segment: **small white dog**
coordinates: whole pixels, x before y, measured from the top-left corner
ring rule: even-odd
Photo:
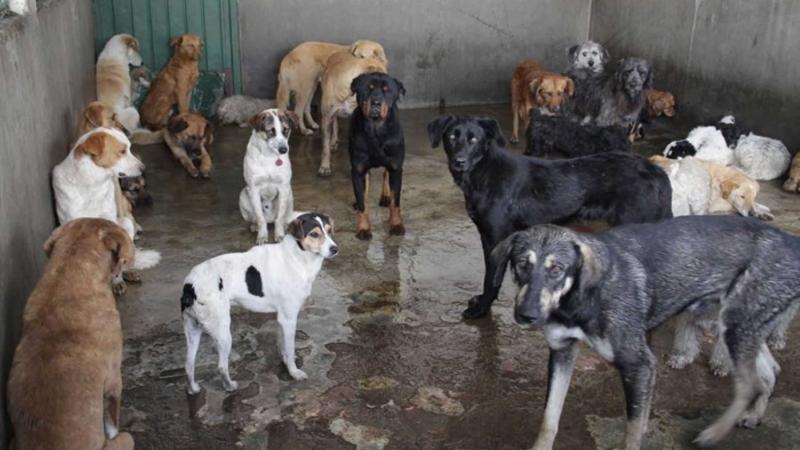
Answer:
[[[251,226],[251,230],[257,232],[257,244],[268,243],[268,223],[274,223],[275,241],[280,241],[285,234],[285,229],[293,214],[293,195],[291,185],[292,171],[289,156],[289,137],[291,130],[289,122],[291,115],[277,109],[267,109],[250,118],[250,124],[253,128],[244,159],[244,175],[246,186],[240,193],[239,204],[242,216]]]
[[[276,244],[256,246],[244,253],[230,253],[212,258],[194,267],[184,281],[181,302],[182,315],[187,345],[186,363],[187,391],[193,394],[201,390],[195,379],[195,359],[203,332],[209,334],[214,341],[218,357],[218,368],[223,380],[224,388],[229,391],[235,390],[238,384],[230,378],[228,363],[232,342],[230,327],[230,306],[239,306],[251,311],[263,313],[275,312],[282,332],[281,355],[290,375],[296,380],[306,379],[307,375],[295,365],[295,338],[297,318],[324,260],[336,256],[338,249],[332,238],[334,224],[325,214],[307,213],[298,216],[289,225],[287,238]]]
[[[672,211],[674,216],[695,215],[708,214],[711,202],[712,192],[712,179],[700,160],[690,157],[684,158],[679,160],[669,159],[656,154],[649,159],[663,168],[669,177],[672,189]]]
[[[275,99],[264,99],[240,95],[234,95],[225,98],[220,101],[216,109],[216,116],[219,121],[220,125],[237,124],[241,127],[248,127],[250,118],[260,112],[268,109],[275,108]]]
[[[749,133],[740,137],[734,150],[736,158],[736,166],[742,169],[747,175],[756,180],[771,180],[780,177],[788,170],[792,156],[785,145],[778,140]]]

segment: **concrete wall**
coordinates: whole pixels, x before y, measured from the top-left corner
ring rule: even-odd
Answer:
[[[724,114],[733,113],[744,123],[760,133],[782,139],[793,149],[800,147],[800,135],[795,128],[800,118],[800,91],[797,84],[800,72],[800,2],[793,0],[604,0],[593,2],[590,35],[593,39],[605,43],[610,49],[614,59],[632,54],[653,60],[656,68],[656,87],[675,92],[679,105],[679,113],[692,113],[699,120],[714,120]]]
[[[448,0],[433,2],[426,0],[408,0],[401,2],[365,0],[307,0],[292,2],[269,0],[240,0],[241,55],[244,92],[249,95],[274,98],[280,60],[292,48],[303,41],[314,40],[348,43],[360,38],[376,40],[384,46],[390,63],[389,72],[403,82],[408,92],[403,106],[437,105],[442,97],[449,104],[469,104],[507,101],[509,97],[509,82],[514,66],[520,59],[532,57],[545,62],[548,67],[562,71],[566,65],[566,48],[587,37],[591,2],[584,0],[505,0],[499,3],[474,0]]]
[[[37,12],[0,21],[0,162],[0,254],[3,258],[0,274],[0,449],[5,449],[10,436],[5,407],[7,373],[20,331],[20,320],[25,301],[43,269],[46,259],[41,247],[55,225],[55,219],[50,184],[50,170],[66,156],[77,112],[95,96],[93,28],[91,0],[50,0]],[[33,9],[36,1],[30,0]]]

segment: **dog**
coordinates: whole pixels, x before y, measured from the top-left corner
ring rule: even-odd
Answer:
[[[153,199],[147,188],[146,178],[142,175],[137,177],[127,177],[119,178],[119,184],[123,195],[128,201],[131,206],[131,208],[139,206],[147,206],[153,204]]]
[[[173,156],[184,168],[191,177],[196,178],[200,175],[204,178],[210,178],[213,165],[208,149],[213,142],[213,127],[201,114],[193,112],[184,112],[171,117],[168,122],[164,138]]]
[[[763,220],[770,220],[774,218],[768,207],[756,202],[756,198],[760,190],[760,186],[758,182],[739,169],[731,166],[727,167],[710,161],[699,160],[711,177],[712,185],[712,197],[709,213],[729,213],[734,212],[746,217],[751,216]]]
[[[209,334],[214,341],[219,359],[218,366],[226,391],[237,390],[237,383],[230,378],[228,362],[232,341],[230,330],[230,306],[239,306],[254,312],[277,312],[277,319],[282,331],[281,354],[290,375],[296,380],[306,379],[308,375],[297,367],[295,360],[295,338],[297,318],[324,260],[336,256],[338,248],[332,238],[334,222],[325,215],[307,212],[295,218],[288,227],[287,238],[277,244],[255,246],[245,253],[230,253],[212,258],[194,267],[184,281],[181,303],[183,321],[187,344],[186,371],[189,393],[196,394],[201,390],[194,377],[195,359],[203,332]]]
[[[672,189],[672,210],[673,216],[696,215],[708,214],[712,204],[712,178],[701,160],[690,157],[679,160],[671,159],[658,155],[650,156],[651,161],[663,169],[668,175]],[[715,192],[722,193],[718,187]]]
[[[772,180],[781,177],[789,168],[791,156],[786,146],[779,140],[750,133],[739,138],[734,151],[736,159],[736,166],[742,169],[747,175],[756,180]]]
[[[253,130],[247,148],[244,160],[244,175],[246,187],[242,189],[239,198],[240,211],[245,221],[250,224],[251,230],[257,232],[257,244],[264,244],[268,242],[268,223],[274,223],[275,242],[284,239],[285,231],[293,216],[293,194],[291,186],[292,170],[289,155],[289,139],[291,131],[290,123],[299,120],[292,111],[286,112],[276,109],[267,109],[253,116],[250,121]]]
[[[647,93],[647,103],[648,107],[647,110],[650,117],[661,117],[659,116],[673,117],[675,112],[675,99],[672,93],[665,91],[650,89]]]
[[[628,225],[599,234],[580,234],[558,226],[540,225],[511,235],[493,251],[495,278],[502,278],[506,266],[510,265],[514,281],[520,288],[515,304],[514,317],[519,324],[543,328],[550,350],[547,403],[535,450],[551,449],[577,355],[576,341],[583,341],[620,371],[625,392],[627,424],[624,449],[638,450],[647,427],[655,380],[656,358],[647,342],[647,333],[683,311],[719,304],[723,307],[716,321],[734,361],[735,399],[723,415],[693,441],[704,448],[719,443],[736,424],[746,427],[755,427],[763,415],[779,369],[764,341],[778,319],[797,303],[800,284],[800,239],[751,219],[723,216],[685,216],[655,224]]]
[[[564,75],[547,71],[536,61],[526,60],[519,63],[513,73],[511,83],[512,134],[510,141],[514,143],[519,142],[519,120],[523,121],[523,133],[527,129],[529,122],[529,111],[534,108],[544,115],[552,115],[559,114],[563,105],[567,102],[568,98],[574,94],[575,86],[573,81],[568,77]]]
[[[121,131],[125,132],[126,128],[121,124],[116,113],[113,108],[100,101],[92,101],[81,111],[76,128],[75,140],[92,130],[100,127],[115,128]]]
[[[169,45],[174,48],[174,54],[152,83],[140,107],[142,124],[153,130],[162,130],[166,124],[168,115],[176,104],[179,113],[189,112],[192,92],[196,84],[199,74],[199,63],[203,46],[202,37],[191,34],[184,34],[173,39]]]
[[[624,127],[629,130],[629,135],[634,135],[639,122],[642,110],[646,107],[647,97],[647,91],[652,88],[653,80],[653,71],[649,62],[640,58],[629,57],[620,61],[619,66],[613,75],[607,78],[602,89],[597,92],[600,108],[598,113],[593,119],[595,124],[601,126],[609,126],[616,125]]]
[[[119,432],[122,385],[121,367],[123,342],[120,318],[109,283],[114,274],[118,274],[134,259],[134,247],[127,233],[113,222],[101,219],[78,219],[66,223],[55,230],[43,246],[50,258],[42,276],[27,301],[23,317],[23,333],[13,358],[8,383],[8,409],[15,432],[15,446],[16,450],[41,449],[134,449],[134,441],[129,433]]]
[[[790,192],[800,192],[800,156],[797,155],[800,153],[796,153],[791,162],[790,170],[789,171],[789,175],[785,181],[782,186],[783,190]]]
[[[338,118],[349,118],[358,105],[355,96],[351,89],[352,81],[361,74],[378,72],[386,73],[386,63],[380,59],[374,58],[362,58],[356,57],[346,52],[340,52],[332,55],[328,60],[321,78],[321,87],[322,91],[321,104],[322,117],[321,121],[323,146],[320,165],[317,173],[321,176],[331,176],[330,159],[331,149],[336,147],[338,143]]]
[[[278,79],[279,83],[276,96],[276,107],[283,111],[288,111],[291,94],[295,94],[293,112],[299,117],[298,126],[301,133],[308,136],[319,127],[311,116],[311,102],[314,96],[317,86],[326,67],[329,57],[336,53],[347,53],[356,58],[374,59],[382,62],[385,67],[388,63],[383,47],[377,42],[366,40],[357,40],[349,46],[331,43],[310,41],[298,45],[283,58],[280,65]],[[305,127],[307,121],[309,128]]]
[[[505,148],[505,141],[495,120],[484,118],[441,116],[428,123],[427,130],[431,145],[435,148],[443,141],[451,175],[464,194],[467,212],[480,233],[486,268],[483,286],[483,293],[470,299],[469,306],[462,314],[465,319],[476,319],[488,313],[500,287],[500,282],[492,278],[495,268],[489,255],[494,247],[513,232],[540,223],[563,223],[588,220],[605,220],[611,225],[662,220],[671,217],[671,189],[669,179],[664,171],[639,155],[615,152],[564,160],[551,161],[514,154]]]
[[[536,111],[532,111],[530,117],[530,123],[526,132],[526,144],[525,155],[538,157],[555,156],[566,158],[571,158],[613,151],[629,152],[631,148],[626,129],[618,126],[601,127],[591,124],[579,124],[566,115],[543,115]]]
[[[713,126],[700,126],[692,129],[686,139],[674,141],[667,145],[663,152],[663,156],[673,159],[678,159],[692,156],[702,160],[711,161],[724,166],[734,165],[735,157],[733,150],[729,148],[724,136],[720,130]]]
[[[580,44],[570,47],[567,51],[568,57],[570,64],[570,69],[583,70],[587,70],[592,73],[597,74],[602,74],[607,63],[610,57],[608,50],[600,44],[590,40],[587,40]]]
[[[357,219],[357,239],[367,240],[372,237],[368,211],[365,200],[368,194],[370,169],[380,167],[385,168],[380,206],[389,206],[389,235],[403,235],[405,231],[401,215],[400,205],[405,144],[397,106],[397,102],[406,92],[402,82],[388,75],[380,72],[361,74],[352,81],[351,90],[355,95],[358,106],[352,115],[349,133],[349,153]]]
[[[250,119],[262,111],[269,109],[275,108],[275,100],[271,99],[264,99],[240,95],[235,95],[225,98],[220,101],[216,109],[216,119],[220,125],[236,124],[243,128],[249,126]]]
[[[98,57],[96,67],[96,92],[98,101],[108,106],[117,114],[119,121],[129,133],[139,128],[140,115],[133,105],[134,98],[131,87],[130,66],[138,67],[142,65],[142,58],[139,52],[139,44],[137,39],[128,34],[117,34],[109,39]]]

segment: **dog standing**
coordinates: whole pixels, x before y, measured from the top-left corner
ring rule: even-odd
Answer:
[[[539,63],[531,60],[526,60],[519,63],[513,73],[511,83],[512,133],[510,141],[514,143],[518,142],[519,128],[519,120],[523,122],[523,133],[527,129],[529,122],[529,113],[532,108],[537,109],[542,115],[551,115],[558,114],[563,106],[574,93],[575,87],[573,80],[566,76],[556,73],[546,71]]]
[[[543,328],[550,350],[547,399],[544,416],[534,450],[551,450],[577,356],[577,341],[582,341],[620,371],[625,393],[627,423],[624,449],[639,450],[647,428],[654,388],[657,360],[647,342],[647,334],[669,319],[683,312],[722,304],[716,323],[734,362],[734,400],[725,413],[693,441],[704,448],[719,443],[736,424],[752,429],[763,417],[779,368],[764,341],[780,320],[797,304],[800,290],[800,239],[751,219],[723,216],[686,216],[654,224],[627,225],[596,235],[580,234],[561,227],[541,225],[514,234],[499,244],[492,254],[497,269],[493,276],[501,280],[507,264],[511,266],[513,277],[520,289],[517,295],[514,316],[517,323]]]
[[[443,141],[451,175],[464,194],[467,212],[480,233],[485,265],[483,293],[470,299],[468,308],[461,314],[467,319],[475,319],[487,314],[498,294],[501,282],[493,276],[496,268],[490,255],[493,248],[510,234],[535,224],[546,223],[560,224],[580,220],[605,220],[612,226],[627,223],[656,221],[672,217],[670,182],[665,172],[640,155],[613,152],[565,160],[551,161],[514,154],[505,148],[505,141],[495,120],[482,118],[442,116],[429,123],[427,129],[431,145],[435,148]]]
[[[205,178],[210,178],[213,164],[208,149],[213,141],[213,127],[201,114],[193,112],[184,112],[171,117],[168,122],[164,138],[173,156],[184,168],[191,177],[195,178],[201,175]]]
[[[77,219],[66,223],[54,231],[43,246],[50,258],[42,276],[27,301],[23,317],[23,333],[14,355],[8,382],[8,409],[15,432],[15,449],[20,450],[59,449],[90,450],[133,450],[134,443],[130,433],[119,433],[121,397],[123,385],[121,371],[123,341],[120,318],[109,283],[113,275],[117,274],[134,259],[134,247],[126,232],[114,223],[101,219]]]
[[[332,239],[333,223],[327,216],[315,213],[301,214],[289,224],[287,238],[276,244],[256,246],[244,253],[230,253],[212,258],[194,267],[184,281],[181,307],[187,346],[186,371],[189,393],[194,394],[201,390],[195,379],[195,359],[203,332],[209,334],[214,341],[219,360],[218,367],[226,391],[236,390],[238,386],[230,377],[228,363],[232,342],[230,327],[230,307],[237,306],[259,313],[275,312],[282,332],[281,352],[283,361],[294,380],[307,379],[307,374],[298,368],[295,361],[295,338],[297,318],[324,260],[336,255],[338,248]]]
[[[293,215],[293,194],[291,186],[292,170],[289,155],[290,119],[294,113],[287,114],[277,109],[267,109],[253,116],[250,121],[253,130],[247,148],[244,160],[244,175],[246,187],[242,189],[239,198],[240,211],[245,221],[251,225],[251,230],[257,232],[256,244],[264,244],[268,242],[268,223],[274,223],[275,242],[281,241]]]
[[[136,38],[128,34],[118,34],[109,39],[104,48],[99,55],[96,66],[96,92],[98,101],[110,107],[117,115],[120,122],[128,132],[132,132],[139,127],[140,116],[133,104],[134,99],[132,96],[130,70],[129,66],[137,67],[142,65],[142,59],[139,53],[139,44]]]

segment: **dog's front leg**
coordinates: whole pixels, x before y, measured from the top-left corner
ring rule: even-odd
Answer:
[[[357,221],[357,230],[356,237],[361,240],[369,240],[372,236],[368,212],[365,202],[365,198],[368,193],[369,187],[369,171],[360,169],[354,166],[351,172],[351,176],[355,199],[354,208],[356,209]]]
[[[278,197],[275,203],[277,205],[276,210],[274,226],[275,241],[279,242],[285,237],[285,227],[290,221],[290,217],[292,210],[292,204],[293,202],[291,188],[283,188],[278,193]]]
[[[170,145],[170,148],[175,158],[185,169],[191,177],[195,178],[200,175],[200,171],[196,168],[194,164],[191,160],[186,153],[184,149],[178,146],[174,146]]]
[[[390,206],[390,213],[389,220],[390,228],[389,233],[393,235],[401,235],[405,234],[405,229],[402,220],[400,209],[400,203],[402,183],[402,167],[394,170],[389,170],[389,182],[392,196],[392,200]]]
[[[628,357],[626,361],[614,361],[619,368],[622,379],[626,403],[626,415],[627,419],[625,441],[625,450],[639,450],[648,424],[656,371],[656,358],[646,346],[644,338],[641,343],[644,347],[640,354],[633,358]]]
[[[296,380],[303,380],[307,378],[307,374],[296,366],[295,355],[296,322],[299,312],[299,308],[293,309],[278,313],[278,321],[281,327],[282,341],[281,353],[283,361],[290,375]]]
[[[203,178],[210,178],[211,173],[212,169],[212,161],[208,152],[204,145],[201,150],[201,160],[199,168],[200,173]]]
[[[256,243],[259,245],[268,243],[268,233],[267,224],[264,215],[263,208],[261,202],[261,196],[259,190],[254,186],[247,186],[248,194],[256,221],[257,233],[257,238]]]
[[[492,304],[499,292],[500,286],[495,283],[494,276],[496,269],[495,264],[491,256],[491,252],[496,244],[495,240],[490,241],[481,231],[481,241],[483,250],[485,269],[483,285],[483,293],[472,297],[468,303],[468,308],[462,312],[463,319],[475,319],[480,318],[489,313]]]
[[[577,347],[574,342],[569,342],[563,347],[554,350],[551,346],[548,367],[548,388],[545,412],[536,441],[532,450],[551,450],[558,430],[559,421],[573,372],[577,355]]]

